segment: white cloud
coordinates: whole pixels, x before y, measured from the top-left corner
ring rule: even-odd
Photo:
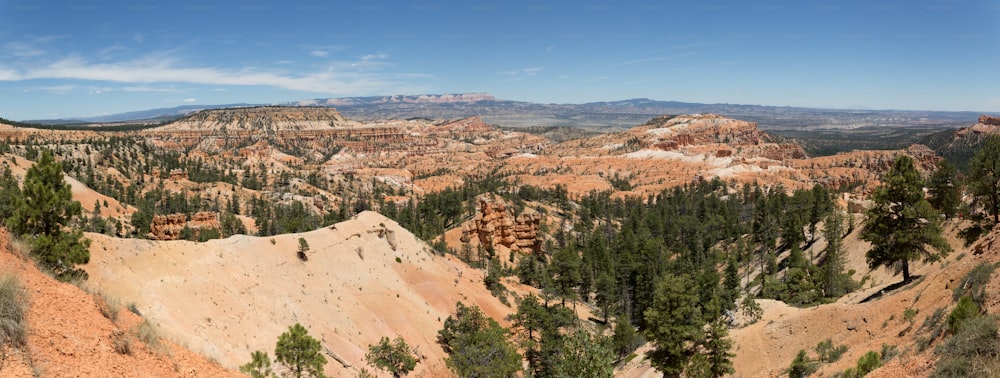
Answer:
[[[40,92],[45,92],[53,94],[64,94],[68,93],[73,90],[76,89],[76,85],[57,85],[55,86],[48,86],[27,88],[22,90],[23,93]]]
[[[336,95],[349,95],[379,92],[399,86],[394,76],[378,73],[374,68],[386,65],[387,54],[369,54],[354,62],[332,62],[319,71],[296,73],[281,71],[269,71],[256,68],[241,68],[229,69],[210,67],[195,67],[183,66],[165,54],[156,54],[133,60],[110,63],[100,62],[91,62],[76,56],[66,58],[47,64],[18,69],[3,66],[0,62],[0,80],[11,81],[42,79],[62,79],[85,80],[138,84],[163,83],[188,83],[210,85],[267,86],[287,89]],[[121,87],[121,91],[130,88],[134,91],[169,91],[162,88],[156,89],[144,86]]]
[[[327,57],[329,53],[327,51],[319,50],[314,50],[310,52],[310,56],[311,55],[318,57]]]
[[[148,86],[126,86],[120,88],[121,91],[128,92],[149,92],[170,93],[174,93],[179,91],[174,88],[164,88]]]
[[[185,99],[181,101],[185,102],[196,102],[196,99],[194,98],[185,98]]]

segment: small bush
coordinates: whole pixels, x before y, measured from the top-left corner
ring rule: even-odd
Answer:
[[[876,369],[882,365],[882,360],[879,354],[873,351],[869,351],[858,360],[855,371],[858,377],[862,377],[866,375],[870,372]]]
[[[131,336],[126,333],[119,330],[114,330],[111,335],[112,347],[115,351],[117,353],[124,355],[131,355],[132,351],[131,346]]]
[[[887,344],[883,344],[881,352],[881,358],[883,362],[887,361],[893,358],[899,354],[898,349],[896,345]]]
[[[941,356],[933,376],[940,377],[968,377],[995,376],[1000,369],[1000,333],[998,333],[997,318],[992,317],[976,317],[965,321],[956,334],[937,348],[936,353]]]
[[[831,339],[827,339],[817,344],[815,350],[817,353],[819,361],[829,363],[838,361],[841,356],[848,351],[848,346],[842,345],[834,347]]]
[[[976,317],[965,321],[955,335],[947,340],[937,348],[936,352],[945,357],[953,357],[1000,356],[1000,341],[996,319],[992,317]]]
[[[147,320],[144,320],[134,328],[135,336],[149,347],[150,350],[161,353],[168,354],[169,352],[165,345],[161,343],[160,333],[157,327]]]
[[[127,307],[129,311],[136,315],[141,316],[142,316],[141,312],[138,310],[137,305],[133,302],[134,303],[129,303]]]
[[[968,360],[964,359],[942,359],[936,364],[936,368],[933,374],[934,377],[945,378],[963,378],[972,376],[971,371],[971,367]]]
[[[978,265],[969,272],[955,288],[953,292],[953,300],[957,301],[964,296],[970,296],[975,303],[981,306],[985,297],[985,287],[997,265],[992,263],[985,262]]]
[[[792,362],[788,370],[788,374],[790,378],[800,378],[805,377],[815,372],[818,367],[816,363],[811,361],[807,355],[805,350],[800,350]]]
[[[912,308],[908,308],[904,311],[903,315],[903,319],[910,323],[911,325],[914,323],[915,317],[918,313],[919,311],[916,309]]]
[[[11,273],[0,273],[0,347],[4,346],[19,347],[25,344],[26,340],[26,328],[27,294],[19,277]]]
[[[949,333],[950,332],[954,334],[958,332],[966,321],[975,318],[979,316],[979,306],[975,303],[971,297],[966,295],[967,296],[962,296],[957,305],[949,315],[947,321]]]

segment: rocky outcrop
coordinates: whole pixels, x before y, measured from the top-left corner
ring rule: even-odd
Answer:
[[[987,115],[981,115],[978,120],[979,124],[998,126],[1000,126],[1000,117],[993,116]]]
[[[185,226],[196,234],[204,229],[214,229],[218,230],[220,226],[217,212],[199,212],[192,215],[189,220],[187,214],[180,214],[158,215],[154,216],[150,225],[150,231],[147,235],[150,239],[157,240],[175,240],[179,239]]]
[[[527,254],[539,252],[541,247],[541,240],[538,230],[541,219],[540,213],[532,211],[515,216],[504,200],[491,194],[485,194],[477,197],[478,206],[479,210],[473,222],[467,223],[462,230],[462,242],[470,242],[474,236],[479,240],[481,246],[491,246],[496,248],[501,246],[512,251]]]
[[[713,114],[706,114],[702,115],[691,115],[672,117],[658,117],[647,123],[646,132],[657,136],[657,140],[652,144],[661,143],[679,146],[714,144],[726,144],[731,146],[750,145],[756,145],[761,143],[762,134],[758,129],[756,123],[732,119]]]

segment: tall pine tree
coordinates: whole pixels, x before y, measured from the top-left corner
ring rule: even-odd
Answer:
[[[938,261],[952,250],[941,234],[940,216],[924,198],[923,182],[914,164],[913,159],[905,155],[900,155],[883,179],[883,185],[876,190],[873,196],[873,205],[868,211],[861,237],[873,245],[866,255],[868,264],[872,269],[882,266],[892,268],[898,273],[903,273],[903,282],[909,282],[912,278],[909,265],[910,260],[921,258],[926,262]]]
[[[18,199],[13,215],[7,219],[7,224],[11,231],[31,241],[32,252],[40,262],[53,271],[60,278],[77,275],[86,275],[73,267],[77,264],[86,264],[89,260],[89,240],[82,237],[82,231],[69,229],[70,222],[81,214],[82,208],[78,201],[73,200],[70,185],[64,181],[61,164],[55,161],[50,151],[43,150],[38,160],[27,172],[24,178],[22,194]]]

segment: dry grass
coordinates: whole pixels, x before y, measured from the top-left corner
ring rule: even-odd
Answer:
[[[95,303],[103,316],[113,322],[117,322],[119,312],[122,307],[121,301],[104,290],[98,289],[93,290],[85,290],[93,296]]]
[[[159,329],[147,319],[145,319],[133,329],[136,337],[147,345],[151,351],[154,351],[162,354],[169,355],[170,353],[166,345],[162,343]]]
[[[26,314],[28,303],[27,294],[19,277],[12,273],[3,271],[0,275],[0,345],[15,347],[19,347],[25,344],[27,331],[26,330]]]

